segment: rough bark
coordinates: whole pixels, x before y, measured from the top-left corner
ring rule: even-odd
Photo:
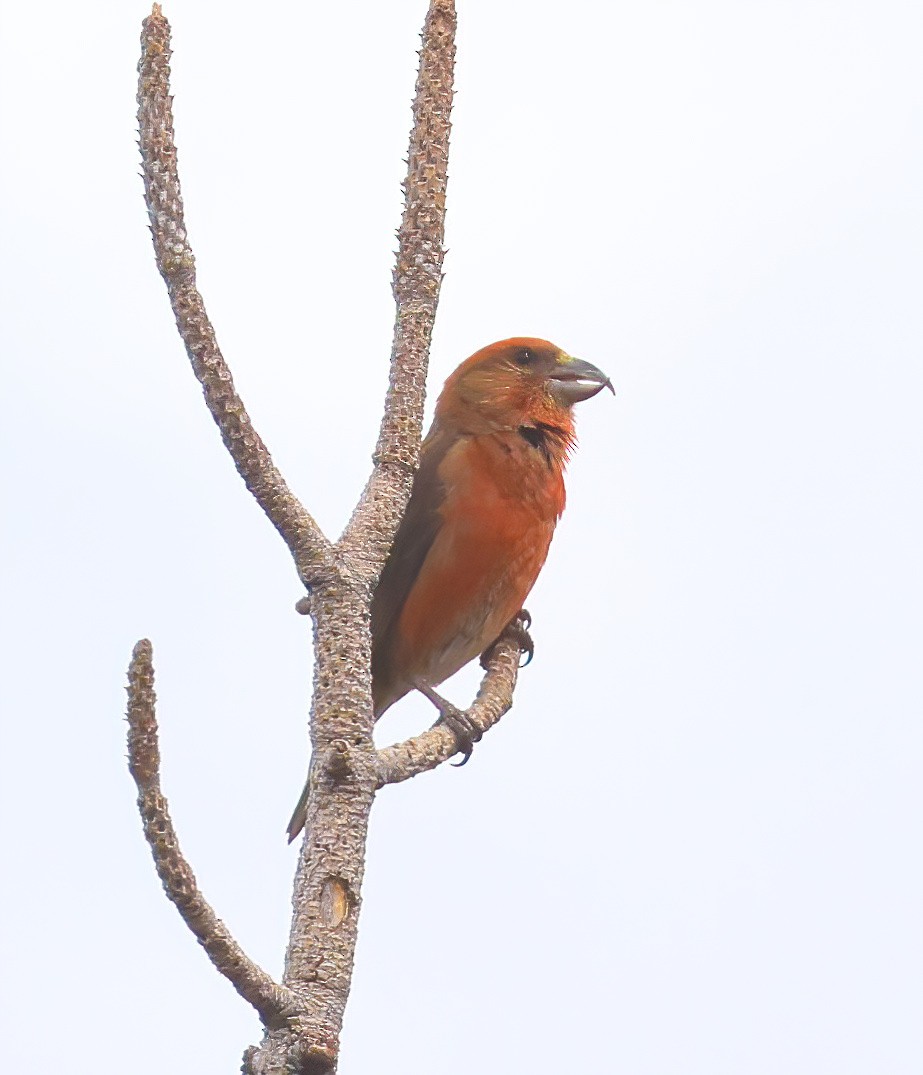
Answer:
[[[429,348],[441,283],[456,15],[452,0],[431,0],[423,31],[393,288],[396,306],[389,387],[370,479],[338,544],[331,544],[286,484],[249,419],[222,356],[196,284],[194,258],[187,236],[178,174],[169,83],[170,30],[158,4],[143,25],[138,97],[143,176],[156,257],[192,367],[226,446],[244,482],[288,546],[308,593],[296,606],[314,619],[314,694],[309,723],[312,753],[307,822],[295,877],[292,924],[282,983],[276,983],[247,957],[202,896],[180,849],[160,786],[150,642],[137,644],[129,671],[129,752],[145,834],[166,892],[219,971],[258,1012],[265,1028],[263,1041],[245,1052],[242,1071],[248,1075],[322,1075],[336,1071],[343,1014],[350,990],[360,908],[368,819],[377,789],[440,765],[458,750],[454,734],[441,724],[399,745],[377,751],[373,745],[369,621],[370,598],[407,502],[418,460]],[[495,646],[478,696],[467,716],[484,733],[510,708],[518,667],[522,633],[514,629]]]
[[[377,581],[408,498],[419,457],[428,356],[441,284],[455,49],[456,14],[453,0],[432,0],[424,25],[407,160],[408,168],[403,187],[405,198],[392,286],[396,309],[391,358],[390,381],[374,459],[374,469],[339,543],[342,551],[358,561],[365,577]]]
[[[166,285],[179,332],[209,409],[237,469],[248,488],[293,553],[301,577],[307,586],[331,574],[333,557],[330,544],[298,499],[293,495],[251,423],[217,343],[216,336],[196,284],[195,259],[187,235],[179,177],[169,85],[170,27],[157,3],[143,24],[139,70],[138,103],[139,142],[146,199],[157,264]]]
[[[129,767],[138,789],[138,806],[147,840],[152,850],[156,868],[166,893],[217,969],[257,1011],[265,1025],[275,1025],[292,1005],[294,998],[245,954],[199,891],[193,871],[183,856],[160,785],[160,758],[155,710],[154,677],[151,642],[142,639],[135,646],[128,672],[128,739]]]

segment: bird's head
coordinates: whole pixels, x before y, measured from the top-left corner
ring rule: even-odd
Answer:
[[[590,398],[607,387],[614,392],[609,377],[589,362],[574,358],[547,340],[523,337],[503,340],[483,348],[462,363],[448,378],[436,406],[436,419],[463,433],[477,434],[528,426],[556,428],[570,440],[573,435],[573,404]]]

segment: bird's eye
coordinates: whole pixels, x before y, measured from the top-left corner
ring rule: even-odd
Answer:
[[[534,355],[528,348],[521,348],[516,352],[515,359],[516,363],[521,366],[529,365],[533,361]]]

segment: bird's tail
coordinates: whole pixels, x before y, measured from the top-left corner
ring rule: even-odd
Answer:
[[[310,790],[310,776],[309,776],[292,815],[287,827],[288,841],[290,844],[295,839],[304,828],[306,820],[307,806]]]

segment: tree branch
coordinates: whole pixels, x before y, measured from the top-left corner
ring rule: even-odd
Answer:
[[[418,461],[429,350],[441,284],[456,16],[453,0],[431,0],[423,32],[393,284],[396,312],[389,385],[371,476],[338,545],[332,546],[287,486],[250,422],[220,352],[195,281],[195,262],[185,231],[169,92],[170,31],[157,3],[143,26],[138,98],[144,181],[156,256],[189,357],[209,408],[241,476],[294,555],[299,573],[312,592],[298,607],[314,619],[315,685],[311,717],[312,761],[305,833],[295,878],[294,910],[282,986],[249,960],[202,897],[179,849],[160,786],[150,642],[137,644],[129,674],[129,753],[147,838],[166,892],[221,972],[259,1012],[267,1030],[261,1045],[247,1050],[243,1069],[249,1075],[333,1075],[337,1068],[343,1015],[350,989],[361,901],[368,819],[377,788],[434,767],[456,753],[455,736],[439,726],[399,746],[376,752],[372,738],[369,600],[409,496]],[[521,633],[504,633],[489,659],[488,673],[467,716],[484,732],[510,708],[518,667]]]
[[[169,93],[170,26],[156,2],[150,16],[144,21],[141,35],[142,53],[139,65],[138,116],[145,195],[158,267],[165,282],[178,327],[195,374],[203,388],[206,403],[240,475],[293,554],[299,574],[307,586],[334,572],[331,546],[314,520],[291,492],[250,421],[216,341],[215,333],[196,285],[195,260],[186,232],[173,129],[172,99]]]
[[[201,894],[192,871],[182,854],[160,785],[160,759],[155,712],[154,678],[151,642],[141,639],[134,648],[128,674],[128,739],[129,767],[138,789],[138,805],[147,841],[166,894],[176,907],[186,924],[202,945],[214,966],[256,1010],[266,1027],[277,1025],[293,1008],[293,993],[279,985],[247,956]]]
[[[431,0],[424,26],[413,112],[414,120],[409,142],[407,175],[404,184],[405,204],[398,236],[398,248],[392,284],[396,307],[389,386],[371,475],[338,547],[354,562],[369,583],[378,578],[409,496],[418,462],[429,351],[441,283],[455,48],[456,13],[453,0]]]
[[[497,723],[512,706],[521,653],[521,634],[508,627],[495,645],[487,661],[487,670],[474,701],[464,715],[482,735]],[[435,768],[459,752],[455,733],[443,723],[437,723],[421,734],[377,751],[377,768],[379,787],[403,781]]]

